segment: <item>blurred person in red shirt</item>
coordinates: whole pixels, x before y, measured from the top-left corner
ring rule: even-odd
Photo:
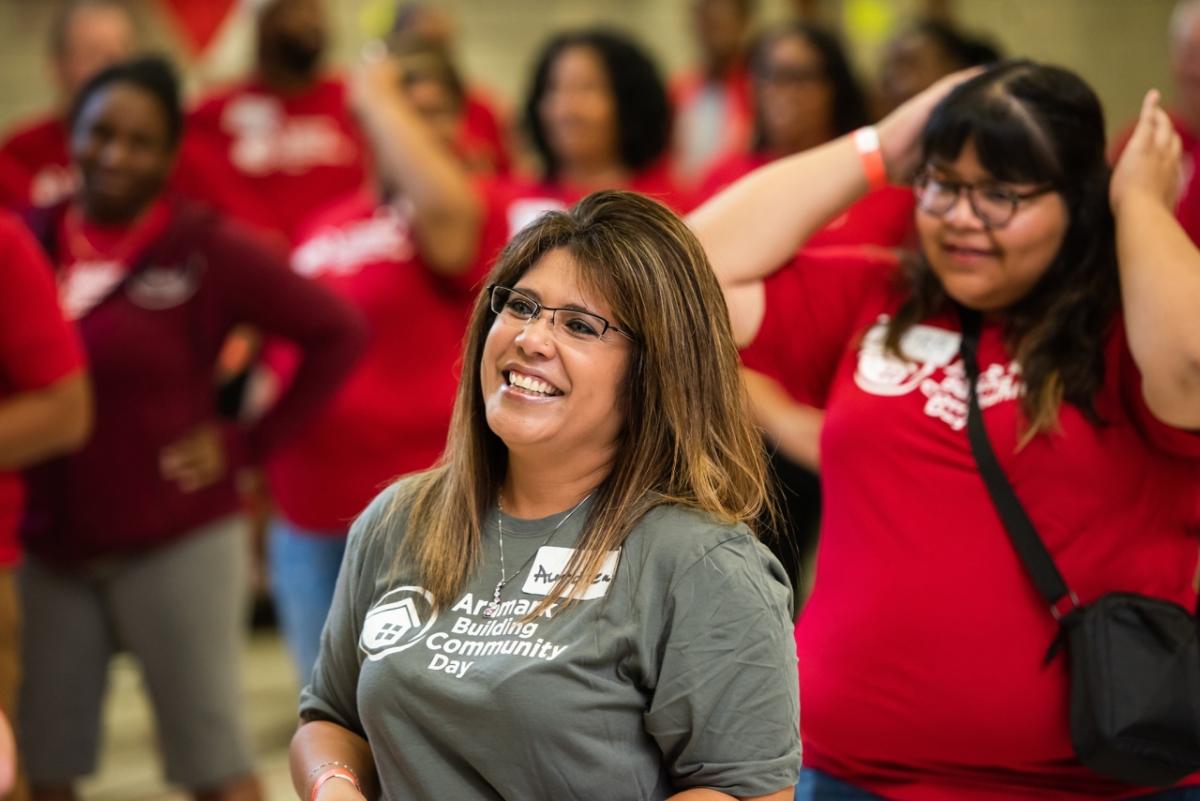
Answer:
[[[503,191],[510,236],[548,210],[564,210],[595,190],[626,189],[645,194],[675,209],[682,208],[683,198],[671,176],[667,156],[671,122],[667,91],[657,67],[641,46],[623,34],[602,27],[559,33],[546,44],[538,59],[524,106],[524,125],[541,164],[541,173],[534,179],[515,179]]]
[[[790,355],[795,384],[827,403],[820,453],[825,508],[815,590],[797,625],[805,764],[795,799],[958,801],[1196,798],[1198,776],[1159,792],[1106,778],[1084,766],[1073,749],[1068,711],[1071,688],[1065,651],[1046,650],[1063,632],[1033,584],[982,481],[965,429],[973,376],[962,343],[979,359],[978,404],[998,461],[1081,606],[1111,591],[1144,593],[1192,609],[1196,604],[1200,399],[1196,353],[1200,330],[1192,299],[1200,297],[1200,257],[1169,212],[1179,146],[1153,91],[1147,94],[1135,139],[1114,171],[1106,165],[1101,102],[1080,78],[1060,68],[1018,61],[999,64],[955,86],[949,78],[902,106],[879,125],[877,142],[847,136],[747,176],[690,217],[723,285],[738,343],[760,340]],[[880,178],[873,152],[890,176],[917,175],[919,253],[907,266],[864,257],[789,260],[808,234]]]
[[[725,158],[711,171],[702,184],[697,200],[702,202],[758,167],[826,143],[869,122],[865,93],[853,72],[842,44],[832,32],[804,22],[790,22],[768,29],[757,40],[750,59],[755,123],[752,148]],[[820,513],[820,491],[817,479],[818,441],[823,416],[812,397],[795,391],[788,379],[790,365],[775,353],[752,345],[743,352],[743,372],[755,417],[769,441],[786,536],[772,539],[772,548],[792,577],[802,584],[801,571],[815,542]],[[914,203],[910,188],[889,186],[873,190],[828,223],[805,243],[806,253],[831,249],[853,252],[864,247],[897,248],[912,236]]]
[[[322,58],[328,48],[330,32],[323,0],[247,0],[256,18],[256,64],[252,76],[204,99],[190,112],[172,185],[180,193],[200,200],[270,235],[282,259],[291,248],[300,226],[331,200],[359,188],[365,178],[364,147],[358,127],[347,105],[344,82],[322,72]],[[219,361],[221,412],[235,418],[240,412],[248,366],[256,359],[259,346],[257,333],[244,327],[235,330]],[[262,505],[262,497],[255,497],[250,505]],[[261,488],[250,488],[252,497],[259,495]]]
[[[706,176],[694,204],[698,205],[742,176],[777,159],[827,142],[869,123],[865,93],[852,70],[842,44],[832,32],[804,22],[791,22],[769,29],[756,42],[751,61],[755,124],[751,147],[727,157]],[[806,248],[849,245],[899,246],[910,236],[914,204],[910,188],[888,187],[871,192],[827,225],[805,244]]]
[[[755,0],[691,0],[691,25],[700,54],[700,64],[678,74],[670,82],[670,95],[674,112],[673,161],[677,179],[685,185],[699,181],[722,157],[744,150],[750,143],[754,121],[750,93],[750,78],[747,67],[749,36],[757,5]]]
[[[922,18],[901,30],[886,44],[880,69],[877,102],[879,106],[877,117],[888,113],[944,76],[961,69],[994,63],[1002,57],[999,47],[988,37],[964,32],[945,20],[929,18]]]
[[[0,712],[16,721],[20,660],[20,616],[16,572],[21,556],[17,535],[24,504],[24,485],[18,471],[83,445],[90,431],[92,415],[90,384],[84,368],[82,348],[75,332],[64,319],[58,304],[51,267],[18,217],[0,211]],[[25,798],[24,786],[9,796],[16,773],[0,769],[9,782],[0,782],[0,798]],[[0,732],[0,761],[8,762],[14,750],[6,722]]]
[[[276,608],[302,683],[307,684],[319,649],[321,632],[331,602],[350,522],[388,480],[431,467],[443,451],[458,383],[460,343],[481,280],[505,238],[503,217],[478,179],[472,181],[458,151],[463,104],[462,86],[441,47],[410,38],[393,40],[394,57],[367,62],[351,82],[351,99],[373,149],[376,174],[372,184],[336,201],[316,217],[293,253],[292,269],[346,300],[364,315],[369,329],[368,350],[347,381],[302,437],[281,448],[268,464],[268,481],[278,509],[269,531],[269,568]],[[295,348],[272,343],[264,356],[272,377],[286,385],[294,359]]]
[[[486,89],[474,83],[463,83],[462,111],[456,138],[456,149],[467,156],[467,167],[476,173],[499,176],[507,176],[512,168],[509,125],[507,114]],[[454,44],[457,34],[456,23],[448,11],[431,3],[407,2],[399,5],[389,39],[413,37],[441,48],[449,61],[454,62]]]
[[[281,243],[292,243],[299,226],[319,207],[361,185],[365,177],[363,142],[347,105],[343,81],[323,74],[320,63],[328,45],[329,28],[321,0],[254,0],[257,17],[257,61],[253,76],[201,101],[190,114],[174,186],[181,191],[208,202],[225,213],[279,236]]]
[[[119,0],[68,0],[58,11],[52,23],[49,45],[51,67],[58,92],[58,106],[48,114],[23,124],[9,133],[0,146],[0,204],[15,208],[52,205],[71,193],[77,184],[70,165],[64,116],[74,94],[93,75],[106,66],[129,56],[136,46],[136,27],[128,6]]]

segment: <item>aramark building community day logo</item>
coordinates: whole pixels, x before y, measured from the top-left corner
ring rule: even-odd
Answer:
[[[439,616],[434,607],[432,594],[421,586],[403,586],[386,592],[369,610],[364,621],[358,645],[369,661],[377,661],[419,645],[429,654],[428,670],[447,674],[462,680],[475,665],[511,658],[554,662],[571,646],[554,641],[552,632],[544,632],[542,626],[553,619],[560,606],[557,602],[549,604],[536,615],[536,620],[528,619],[540,605],[537,597],[514,598],[497,604],[493,615],[484,614],[494,604],[491,597],[467,592],[446,609],[437,631],[432,631]],[[537,552],[522,592],[531,596],[546,596],[562,576],[575,551],[569,548],[542,546]],[[615,575],[620,553],[616,550],[608,553],[600,569],[587,582],[569,581],[565,591],[577,600],[587,602],[605,597]]]
[[[370,661],[377,661],[391,654],[403,651],[421,642],[437,619],[432,594],[420,586],[403,586],[387,592],[365,617],[359,643],[360,648]]]

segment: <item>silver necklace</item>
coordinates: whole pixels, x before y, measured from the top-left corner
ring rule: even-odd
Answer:
[[[486,618],[493,618],[498,615],[500,608],[500,595],[503,588],[512,580],[522,573],[527,566],[533,561],[540,549],[546,545],[555,534],[593,493],[589,493],[570,510],[554,527],[539,548],[510,576],[506,573],[504,555],[503,509],[502,500],[498,499],[498,510],[499,550],[501,566],[501,579],[495,586],[491,602],[484,608],[482,615]]]

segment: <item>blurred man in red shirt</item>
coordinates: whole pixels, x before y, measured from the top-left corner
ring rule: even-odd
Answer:
[[[189,116],[175,187],[290,243],[300,225],[319,207],[358,188],[364,180],[364,148],[356,124],[346,104],[344,83],[321,72],[321,61],[328,44],[329,30],[321,0],[254,0],[257,23],[257,65],[251,77],[202,101]]]

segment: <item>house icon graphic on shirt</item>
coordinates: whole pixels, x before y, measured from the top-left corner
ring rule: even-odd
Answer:
[[[365,616],[359,638],[359,647],[372,661],[411,647],[423,639],[437,616],[432,597],[424,588],[408,586],[395,589],[385,594]]]
[[[385,608],[374,610],[368,620],[380,613],[380,618],[386,618],[378,621],[378,625],[373,627],[373,632],[370,643],[371,647],[384,647],[395,644],[411,630],[420,628],[420,619],[412,598],[406,598],[401,601],[389,605]]]

